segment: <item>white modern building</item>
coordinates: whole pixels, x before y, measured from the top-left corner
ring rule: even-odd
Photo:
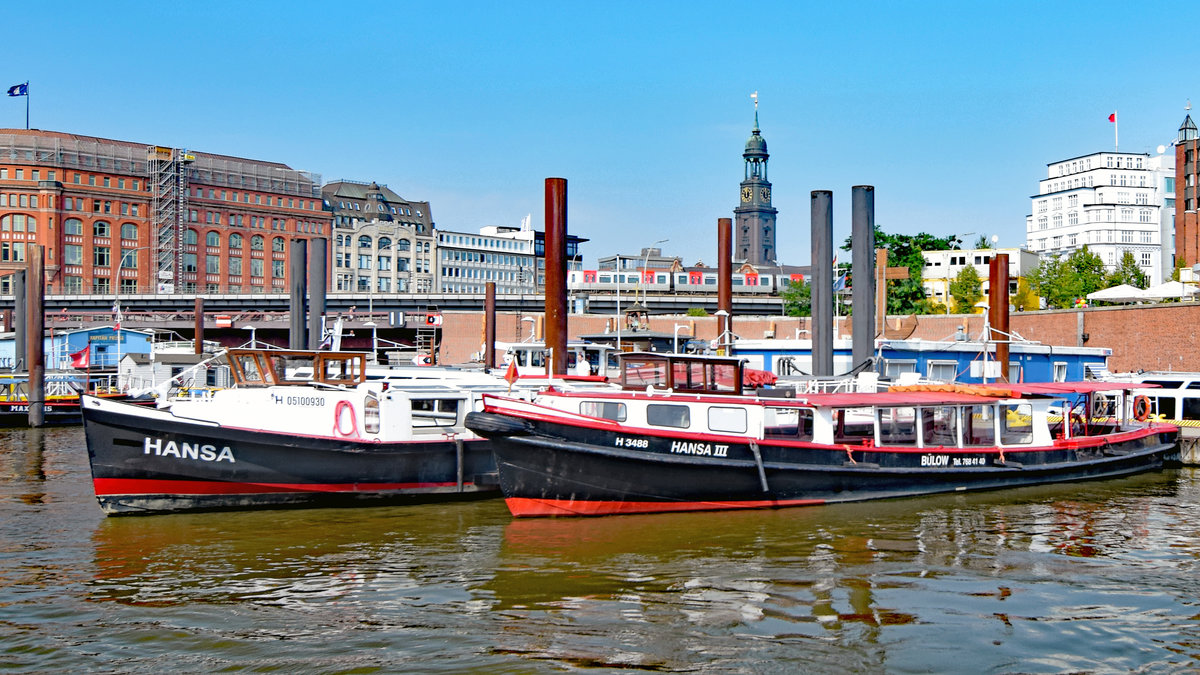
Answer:
[[[1170,276],[1174,250],[1173,224],[1174,204],[1174,157],[1161,154],[1153,157],[1145,153],[1099,152],[1049,164],[1046,178],[1039,181],[1038,193],[1032,197],[1032,209],[1026,220],[1027,237],[1026,248],[1041,255],[1067,255],[1084,246],[1099,256],[1109,270],[1114,270],[1126,251],[1133,253],[1137,265],[1156,283]]]
[[[973,266],[982,281],[981,290],[986,299],[990,289],[990,262],[996,254],[1007,254],[1009,258],[1009,294],[1016,294],[1019,279],[1033,271],[1038,265],[1040,261],[1038,254],[1022,248],[1012,248],[924,251],[922,255],[925,261],[922,274],[925,296],[949,307],[949,286],[966,266]]]
[[[485,293],[487,282],[495,282],[497,295],[535,293],[536,272],[535,233],[530,229],[496,226],[487,226],[474,233],[439,230],[437,234],[438,267],[437,272],[437,291],[445,293]]]

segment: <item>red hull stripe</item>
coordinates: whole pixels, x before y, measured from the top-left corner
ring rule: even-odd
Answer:
[[[341,493],[362,493],[457,486],[457,482],[391,483],[355,483],[335,484],[315,483],[285,484],[265,484],[178,480],[97,478],[93,480],[96,496],[131,495],[194,495],[249,494],[296,492]],[[474,484],[465,482],[464,487]]]
[[[581,516],[647,513],[776,508],[781,507],[819,505],[826,502],[817,499],[670,502],[626,501],[587,501],[531,498],[507,498],[506,503],[513,516],[520,517],[553,516]]]

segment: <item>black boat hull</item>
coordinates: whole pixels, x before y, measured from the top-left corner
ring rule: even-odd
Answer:
[[[389,443],[299,435],[229,427],[179,418],[161,410],[135,411],[119,404],[96,406],[84,404],[83,418],[94,487],[101,507],[108,514],[133,514],[178,511],[289,507],[374,505],[397,502],[460,499],[498,495],[494,461],[487,441],[439,435],[413,442]]]
[[[785,507],[974,490],[983,490],[1121,476],[1157,469],[1180,460],[1176,427],[1158,424],[1154,429],[1119,435],[1111,442],[1093,444],[1089,438],[1047,447],[1008,448],[1005,455],[992,448],[890,448],[757,443],[721,443],[711,438],[686,440],[538,420],[520,420],[492,413],[471,413],[468,426],[491,439],[501,487],[511,512],[518,516],[581,515]]]

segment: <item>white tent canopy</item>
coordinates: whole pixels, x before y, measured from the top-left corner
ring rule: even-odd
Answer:
[[[1143,290],[1127,284],[1123,284],[1116,286],[1104,289],[1087,294],[1087,299],[1091,301],[1122,302],[1135,302],[1148,299]]]
[[[1171,281],[1148,288],[1144,292],[1144,297],[1148,299],[1157,300],[1172,298],[1188,298],[1196,296],[1199,291],[1195,286],[1188,285],[1178,281]]]

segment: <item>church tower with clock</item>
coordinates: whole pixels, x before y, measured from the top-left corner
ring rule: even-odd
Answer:
[[[771,204],[771,184],[767,177],[768,156],[767,145],[759,130],[756,93],[755,98],[755,122],[751,137],[747,141],[743,155],[745,165],[744,178],[740,186],[740,203],[734,210],[733,256],[735,261],[749,263],[756,266],[777,264],[776,241],[776,219],[777,211]]]

